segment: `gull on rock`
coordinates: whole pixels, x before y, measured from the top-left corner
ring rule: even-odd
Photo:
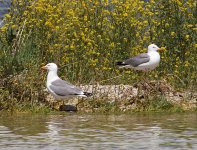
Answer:
[[[160,61],[160,56],[158,52],[159,51],[165,50],[163,49],[165,48],[160,48],[156,45],[154,44],[152,44],[148,46],[148,50],[147,53],[142,53],[131,58],[115,63],[121,68],[131,68],[135,70],[140,70],[145,72],[150,71],[154,69],[159,65]]]
[[[48,70],[47,80],[46,85],[49,92],[50,93],[51,93],[56,100],[65,99],[65,98],[78,96],[81,97],[87,97],[92,95],[92,93],[85,92],[81,89],[80,88],[75,86],[68,82],[59,78],[57,74],[58,67],[57,66],[55,63],[48,63],[48,64],[40,68],[43,69]]]

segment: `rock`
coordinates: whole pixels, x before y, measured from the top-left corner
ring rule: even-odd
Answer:
[[[62,105],[59,107],[59,111],[66,111],[70,112],[71,111],[76,112],[77,111],[77,107],[72,105]]]

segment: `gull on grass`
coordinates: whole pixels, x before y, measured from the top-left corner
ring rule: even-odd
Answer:
[[[154,44],[152,44],[148,46],[148,50],[147,53],[142,53],[131,58],[127,59],[126,60],[117,62],[116,65],[117,65],[121,68],[131,68],[135,70],[140,70],[144,72],[150,71],[154,69],[159,65],[160,61],[160,53],[159,55],[158,51],[163,51],[164,49],[165,48],[160,48],[156,45]]]

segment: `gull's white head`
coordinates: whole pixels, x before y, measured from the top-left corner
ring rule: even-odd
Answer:
[[[148,52],[157,51],[160,49],[157,45],[153,44],[152,44],[148,46]]]
[[[163,47],[159,48],[157,45],[153,44],[152,44],[148,46],[148,52],[153,52],[160,51],[164,51],[167,50]]]
[[[54,63],[48,63],[48,64],[40,68],[43,69],[50,71],[56,71],[57,73],[58,68],[56,64]]]

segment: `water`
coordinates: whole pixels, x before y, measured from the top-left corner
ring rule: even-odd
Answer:
[[[0,119],[0,150],[21,150],[25,149],[32,150],[40,149],[53,150],[63,150],[67,149],[80,150],[120,150],[131,149],[162,150],[181,149],[179,150],[193,149],[197,149],[197,113],[166,114],[162,114],[158,113],[154,114],[107,115],[94,115],[96,114],[89,115],[85,114],[83,115],[75,113],[66,113],[62,115],[29,115],[19,114],[13,116],[1,114]]]

